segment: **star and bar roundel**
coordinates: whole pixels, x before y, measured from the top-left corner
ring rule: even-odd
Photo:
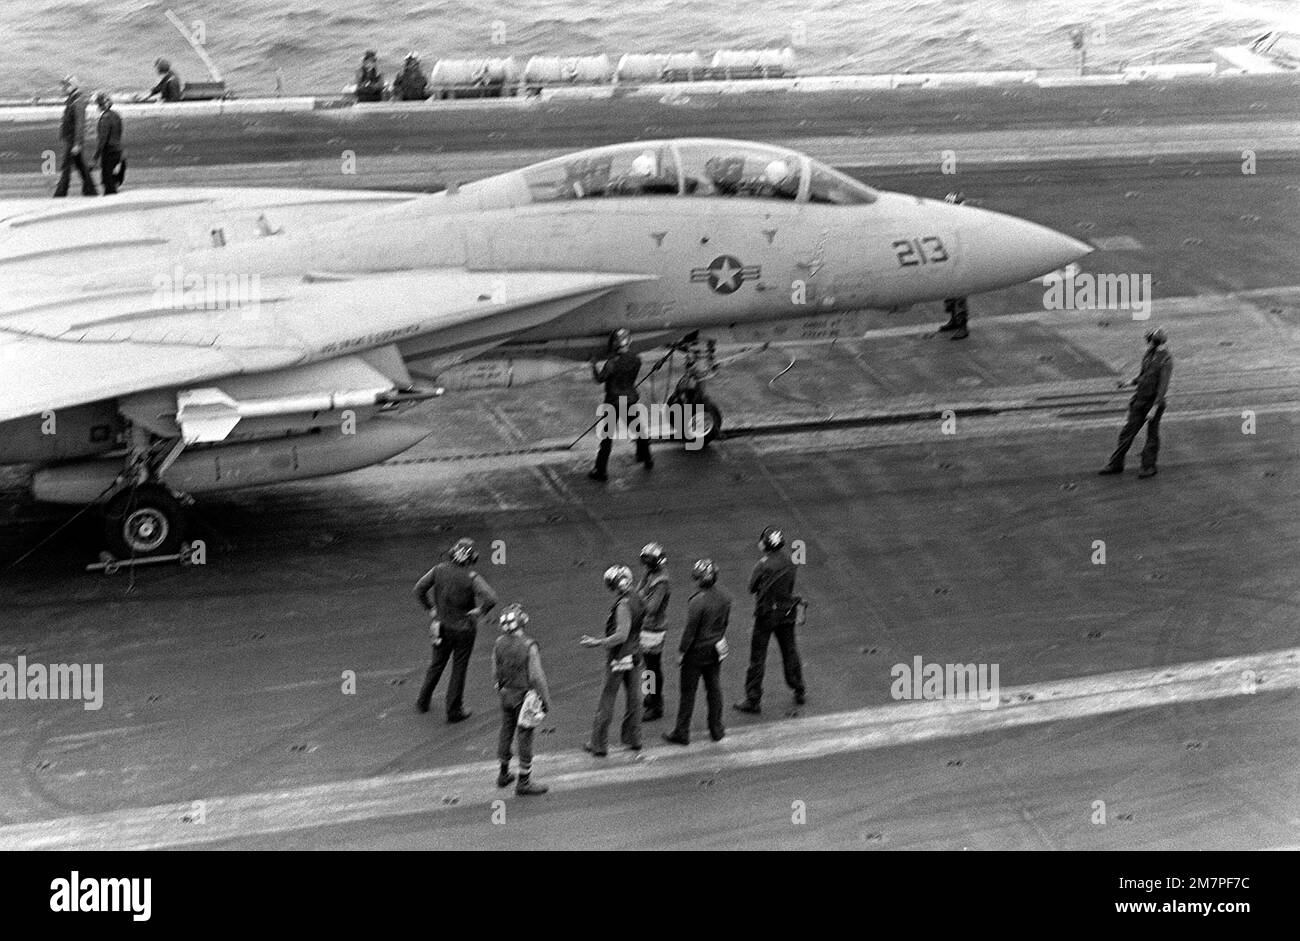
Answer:
[[[747,266],[731,255],[720,255],[711,261],[707,267],[691,269],[690,279],[692,283],[706,282],[712,291],[721,294],[729,294],[738,290],[745,281],[758,279],[761,275],[761,266],[753,265]]]

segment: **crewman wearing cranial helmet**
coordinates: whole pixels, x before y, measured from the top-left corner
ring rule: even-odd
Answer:
[[[774,634],[781,652],[785,682],[793,692],[795,703],[801,706],[805,701],[805,689],[801,662],[795,638],[800,601],[794,594],[796,567],[786,546],[783,532],[770,525],[761,532],[759,543],[762,555],[751,576],[749,590],[755,597],[755,616],[745,688],[745,699],[733,707],[740,712],[756,714],[760,711],[766,660],[770,640]]]
[[[479,557],[472,539],[461,538],[448,551],[448,559],[437,564],[419,579],[415,587],[416,598],[430,616],[430,637],[432,645],[432,661],[417,701],[417,709],[422,713],[428,711],[432,695],[448,662],[452,660],[452,672],[447,691],[446,706],[447,721],[453,723],[463,721],[472,713],[463,706],[464,687],[469,662],[476,639],[478,621],[495,607],[498,599],[492,588],[472,567]]]
[[[581,646],[601,649],[605,655],[604,680],[590,739],[582,745],[584,750],[597,757],[607,755],[607,738],[619,689],[624,690],[625,710],[620,733],[621,743],[634,752],[641,750],[641,705],[639,691],[643,658],[640,649],[640,637],[646,609],[644,601],[635,587],[633,573],[627,565],[615,564],[604,571],[604,584],[614,599],[607,618],[603,637],[585,635],[580,639]]]
[[[1134,378],[1120,383],[1120,389],[1131,385],[1137,387],[1129,402],[1127,420],[1120,432],[1117,445],[1108,462],[1098,473],[1102,475],[1122,474],[1126,455],[1145,421],[1147,428],[1147,441],[1141,453],[1140,478],[1148,478],[1157,474],[1157,460],[1160,443],[1159,426],[1166,404],[1165,398],[1172,372],[1173,358],[1167,348],[1167,335],[1161,327],[1153,327],[1146,330],[1144,337],[1148,345],[1138,375]]]
[[[630,420],[636,416],[639,400],[637,382],[641,366],[640,357],[631,350],[631,334],[627,329],[619,328],[609,338],[610,357],[599,365],[593,360],[590,364],[594,381],[603,383],[605,391],[602,406],[602,415],[612,409],[614,414]],[[594,468],[588,475],[591,479],[602,482],[608,479],[608,464],[612,448],[614,431],[606,420],[599,423],[599,444]],[[643,464],[646,470],[651,470],[654,464],[649,442],[642,428],[634,427],[628,431],[635,441],[636,461]]]
[[[717,586],[718,568],[710,558],[696,560],[691,575],[698,588],[688,602],[687,622],[679,647],[680,683],[678,716],[674,729],[663,736],[666,741],[680,745],[689,744],[695,698],[701,678],[705,685],[710,737],[716,742],[725,736],[720,672],[723,658],[727,655],[726,631],[729,621],[731,598]]]
[[[641,633],[641,650],[645,659],[645,679],[648,685],[645,691],[643,722],[653,721],[663,717],[663,682],[662,657],[667,627],[666,618],[671,589],[667,569],[667,558],[663,545],[653,542],[642,547],[640,557],[644,570],[636,587],[646,604],[646,612]]]
[[[501,614],[499,620],[500,634],[494,645],[492,659],[495,685],[500,697],[502,709],[498,748],[500,768],[496,786],[503,788],[515,782],[517,795],[526,796],[545,794],[549,788],[532,782],[533,739],[536,727],[551,710],[550,695],[537,644],[526,632],[531,619],[519,604],[511,604]],[[518,779],[511,771],[512,745],[518,739],[519,770]]]

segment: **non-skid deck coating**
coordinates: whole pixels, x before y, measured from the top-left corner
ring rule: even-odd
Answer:
[[[1143,848],[1295,846],[1300,826],[1296,692],[1263,684],[1256,694],[1183,701],[831,755],[772,754],[743,767],[711,766],[698,703],[696,744],[679,758],[682,774],[600,782],[599,764],[577,752],[593,711],[600,667],[575,641],[603,621],[602,569],[654,538],[667,546],[675,589],[669,621],[679,632],[693,557],[712,555],[737,603],[724,679],[729,700],[739,698],[749,628],[743,586],[760,528],[775,522],[808,547],[799,590],[814,603],[801,637],[811,701],[795,711],[771,659],[762,718],[728,716],[734,743],[797,740],[803,723],[892,708],[891,667],[911,661],[998,664],[1003,687],[1023,688],[1288,650],[1298,645],[1300,309],[1295,157],[1280,156],[1246,177],[1237,154],[1172,161],[1072,161],[971,172],[958,185],[987,204],[1114,246],[1087,258],[1083,271],[1152,273],[1156,319],[1169,329],[1176,363],[1158,478],[1096,478],[1120,423],[1126,396],[1113,386],[1137,364],[1143,326],[1121,312],[1044,312],[1040,284],[974,299],[974,335],[963,344],[928,335],[935,309],[883,317],[871,339],[825,347],[773,347],[736,362],[713,390],[734,427],[864,418],[823,431],[740,436],[698,455],[663,444],[648,476],[619,448],[606,487],[585,480],[593,443],[563,449],[588,423],[594,388],[578,377],[519,391],[453,395],[417,410],[437,432],[398,462],[342,477],[202,500],[196,510],[209,564],[105,578],[80,572],[93,557],[95,524],[80,518],[16,569],[8,565],[70,514],[25,501],[11,472],[0,510],[0,661],[104,663],[106,702],[98,713],[70,704],[0,702],[0,822],[68,840],[77,819],[161,806],[238,807],[241,797],[314,787],[345,794],[369,778],[382,798],[364,818],[297,818],[270,799],[246,820],[203,845],[418,847],[691,847]],[[485,789],[432,813],[384,787],[491,762],[496,723],[485,629],[471,665],[470,721],[453,727],[412,707],[428,653],[411,583],[460,534],[504,549],[503,565],[483,564],[504,599],[530,608],[557,704],[539,743],[538,775],[558,788],[527,805],[506,794],[508,824],[495,826]],[[937,173],[907,172],[884,184],[935,196],[953,186]],[[965,414],[947,436],[937,418],[878,423],[872,417],[943,412]],[[808,824],[791,824],[793,801],[805,802]],[[342,692],[344,670],[356,672],[356,694]],[[1107,803],[1107,823],[1094,823],[1096,800]]]

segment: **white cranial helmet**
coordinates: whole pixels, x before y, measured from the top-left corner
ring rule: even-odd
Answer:
[[[657,167],[657,161],[655,155],[652,151],[647,150],[638,155],[633,161],[632,166],[632,173],[636,176],[649,177],[655,174]]]
[[[767,182],[774,184],[783,182],[790,174],[790,169],[788,164],[785,160],[777,159],[770,162],[766,167],[764,172],[764,176]]]

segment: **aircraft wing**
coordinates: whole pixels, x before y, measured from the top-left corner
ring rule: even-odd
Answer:
[[[126,269],[143,262],[161,266],[164,260],[212,247],[215,240],[224,246],[255,242],[273,235],[294,234],[316,226],[398,206],[418,198],[420,194],[362,190],[313,190],[242,188],[180,188],[132,191],[101,200],[70,200],[32,199],[0,200],[0,282],[6,282],[6,298],[45,292],[58,285],[71,289],[89,271]]]
[[[0,421],[151,390],[191,387],[238,375],[265,374],[388,347],[407,359],[464,352],[467,358],[620,287],[651,279],[646,275],[581,272],[473,272],[457,268],[349,275],[324,274],[298,279],[275,279],[233,287],[234,297],[160,295],[158,291],[113,291],[71,295],[0,313]]]

